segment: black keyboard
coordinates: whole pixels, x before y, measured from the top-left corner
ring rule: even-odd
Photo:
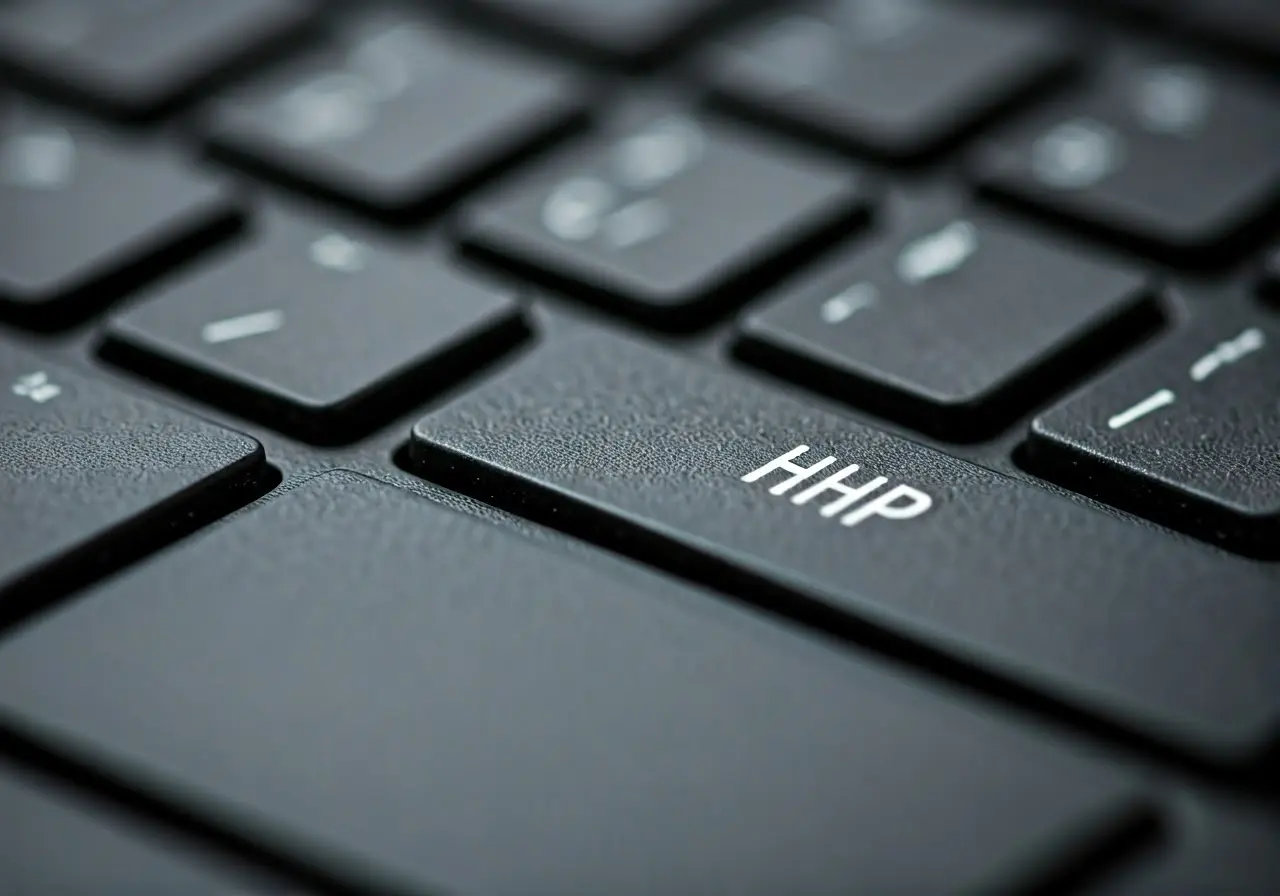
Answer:
[[[0,896],[847,894],[1005,893],[1106,896],[1280,893],[1280,11],[1268,0],[0,0]]]

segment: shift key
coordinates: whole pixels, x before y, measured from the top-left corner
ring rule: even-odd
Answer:
[[[422,475],[617,549],[746,594],[763,589],[793,598],[798,609],[818,605],[907,638],[1176,748],[1225,764],[1256,758],[1274,737],[1280,709],[1280,577],[1275,569],[1238,558],[812,407],[734,374],[616,336],[585,329],[546,344],[479,388],[434,412],[416,425],[409,460]]]

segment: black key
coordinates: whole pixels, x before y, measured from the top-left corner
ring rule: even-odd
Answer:
[[[56,367],[5,344],[0,344],[0,495],[0,611],[6,615],[19,603],[83,581],[176,534],[180,527],[213,517],[230,505],[242,502],[263,462],[262,448],[252,439],[127,394],[111,386]]]
[[[1159,312],[1141,275],[988,216],[953,209],[927,210],[903,207],[883,240],[870,247],[846,254],[771,300],[744,321],[740,351],[745,358],[797,381],[945,438],[980,438],[1012,422],[1049,391],[1094,368],[1101,359],[1159,320]]]
[[[761,0],[465,0],[484,15],[561,44],[613,62],[632,64],[644,62],[671,50],[703,30],[726,12],[760,4]]]
[[[144,772],[157,789],[250,832],[271,848],[305,850],[306,858],[414,892],[550,894],[953,892],[1044,867],[1078,838],[1118,824],[1132,794],[1128,778],[1052,738],[860,662],[654,574],[610,558],[537,544],[386,485],[338,472],[319,477],[114,582],[0,646],[0,704],[7,715],[79,747],[87,758]],[[129,662],[118,662],[102,645],[128,643]]]
[[[548,142],[580,119],[581,108],[567,72],[478,42],[462,33],[417,20],[388,14],[359,18],[331,45],[299,60],[228,97],[216,106],[206,129],[217,153],[299,185],[360,206],[370,212],[402,219],[433,210],[522,153]]]
[[[0,56],[5,62],[62,90],[126,117],[155,115],[186,97],[235,64],[278,43],[298,30],[313,14],[308,0],[35,0],[20,0],[0,6]]]
[[[1280,6],[1272,0],[1185,0],[1178,8],[1181,21],[1198,36],[1208,35],[1219,38],[1241,48],[1252,50],[1272,58],[1280,57]]]
[[[1071,101],[1048,107],[993,139],[977,154],[977,175],[987,189],[1027,206],[1073,222],[1179,264],[1214,263],[1234,253],[1274,216],[1280,197],[1280,95],[1265,85],[1224,69],[1209,69],[1169,58],[1117,61],[1091,90]]]
[[[425,418],[415,429],[410,461],[432,478],[659,564],[838,627],[841,613],[910,638],[1135,729],[1218,760],[1248,755],[1275,733],[1280,711],[1280,601],[1280,569],[1252,565],[1177,536],[1154,533],[1125,519],[833,415],[718,370],[620,338],[585,332],[535,352],[472,392]]]
[[[937,150],[1037,88],[1066,67],[1072,58],[1071,42],[1057,23],[1025,11],[925,0],[835,0],[781,12],[751,27],[710,53],[705,66],[715,91],[734,105],[855,148],[899,158],[921,156]]]
[[[240,212],[224,185],[152,150],[107,140],[42,119],[14,112],[6,126],[0,124],[0,315],[32,327],[53,327],[74,322],[230,233],[241,221]]]
[[[1220,312],[1206,324],[1166,340],[1035,421],[1026,458],[1038,473],[1107,501],[1241,551],[1280,558],[1280,400],[1280,328],[1273,322]]]
[[[1178,800],[1171,815],[1164,849],[1150,851],[1106,885],[1087,891],[1092,896],[1166,896],[1170,894],[1220,894],[1224,896],[1270,896],[1280,891],[1280,826],[1273,813],[1231,804],[1182,798]]]
[[[143,827],[107,813],[46,784],[26,781],[5,768],[0,770],[0,818],[4,819],[4,837],[0,839],[0,891],[7,896],[102,896],[106,894],[134,894],[138,896],[247,896],[285,893],[285,887],[226,860],[214,860]]]
[[[236,255],[218,258],[193,275],[124,311],[111,322],[104,351],[109,358],[285,431],[318,441],[341,441],[360,434],[454,382],[515,344],[527,332],[521,307],[512,297],[475,282],[449,267],[439,253],[377,244],[283,214],[272,214],[258,240]]]
[[[477,203],[461,225],[466,250],[556,288],[657,326],[676,328],[697,326],[764,285],[789,265],[857,224],[867,213],[867,193],[861,176],[837,162],[727,125],[673,112],[620,121],[605,134],[572,147]]]

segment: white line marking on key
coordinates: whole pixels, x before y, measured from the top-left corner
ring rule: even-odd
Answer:
[[[202,328],[201,337],[206,344],[215,345],[279,331],[284,325],[284,313],[278,310],[267,310],[207,324]]]
[[[1112,417],[1108,421],[1108,426],[1113,430],[1118,430],[1162,408],[1173,404],[1176,400],[1175,393],[1167,389],[1162,389],[1125,411]]]

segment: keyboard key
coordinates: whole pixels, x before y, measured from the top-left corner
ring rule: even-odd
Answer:
[[[43,596],[86,579],[173,535],[176,527],[219,515],[225,505],[250,501],[253,481],[263,462],[262,448],[253,440],[52,365],[0,342],[0,509],[0,611],[6,615],[22,600]]]
[[[1198,36],[1209,35],[1220,38],[1238,47],[1255,51],[1270,57],[1280,57],[1280,7],[1271,0],[1188,0],[1178,7],[1180,20]]]
[[[285,893],[285,888],[226,860],[215,861],[192,850],[178,848],[173,840],[117,817],[44,783],[27,782],[7,769],[0,769],[0,818],[4,819],[5,836],[0,839],[0,891],[9,896],[100,896],[104,894],[207,896],[265,896]]]
[[[527,330],[516,300],[466,278],[449,267],[438,253],[377,244],[283,214],[273,214],[252,245],[235,255],[219,257],[199,271],[124,311],[111,322],[103,351],[107,358],[285,431],[316,441],[341,441],[362,433],[473,371],[519,341]]]
[[[760,0],[467,0],[468,4],[484,14],[559,43],[610,61],[629,64],[647,61],[660,54],[668,52],[731,9],[738,11],[758,4]]]
[[[30,0],[18,0],[0,7],[0,57],[11,66],[115,114],[131,117],[156,115],[186,97],[234,64],[294,34],[312,15],[308,0]]]
[[[1035,421],[1026,458],[1037,472],[1099,498],[1242,551],[1276,557],[1280,523],[1280,407],[1280,329],[1273,322],[1220,312],[1210,322],[1169,338]]]
[[[542,348],[417,424],[409,459],[424,476],[702,580],[740,588],[786,610],[839,623],[838,613],[889,630],[1176,746],[1223,762],[1252,754],[1275,733],[1280,711],[1280,608],[1277,569],[1252,565],[1175,535],[1154,533],[1125,519],[803,404],[725,372],[620,338],[586,332]]]
[[[114,142],[16,112],[0,128],[0,266],[0,316],[30,326],[45,328],[71,324],[231,232],[240,222],[240,211],[223,185],[152,150]]]
[[[1018,203],[1076,223],[1177,264],[1214,263],[1232,255],[1274,216],[1280,197],[1280,94],[1243,76],[1168,58],[1118,61],[1092,90],[1072,101],[1049,107],[994,138],[977,154],[976,173],[986,189]]]
[[[1100,360],[1151,328],[1161,315],[1141,275],[992,218],[957,208],[935,210],[904,205],[879,242],[841,256],[772,299],[745,319],[739,351],[745,358],[783,376],[945,438],[966,439],[990,435],[1030,409],[1037,399],[1097,366]]]
[[[1163,896],[1174,893],[1244,896],[1268,896],[1280,891],[1280,851],[1275,848],[1280,839],[1280,826],[1273,815],[1251,808],[1184,798],[1179,800],[1172,815],[1164,849],[1147,851],[1142,859],[1106,885],[1088,892],[1093,896]]]
[[[267,848],[301,852],[320,867],[361,870],[379,891],[473,894],[553,894],[953,892],[1053,867],[1078,843],[1124,826],[1136,793],[1128,777],[1063,742],[935,692],[616,559],[536,543],[383,484],[336,472],[312,480],[106,586],[0,645],[0,707],[11,716],[110,768],[135,769],[170,799],[255,835]]]
[[[1072,58],[1071,42],[1056,23],[1038,14],[932,0],[833,0],[775,14],[711,51],[706,63],[709,79],[720,96],[736,106],[811,132],[821,138],[894,158],[914,157],[934,152],[1063,71]]]
[[[217,154],[379,215],[405,220],[435,209],[522,153],[550,141],[581,118],[581,108],[567,72],[493,47],[428,22],[386,14],[361,18],[329,46],[280,69],[216,104],[206,130]]]
[[[474,255],[555,288],[656,326],[678,328],[699,326],[763,286],[792,263],[852,228],[866,216],[868,198],[862,177],[842,164],[734,127],[673,112],[645,116],[564,151],[540,167],[477,202],[462,222],[463,247]]]

